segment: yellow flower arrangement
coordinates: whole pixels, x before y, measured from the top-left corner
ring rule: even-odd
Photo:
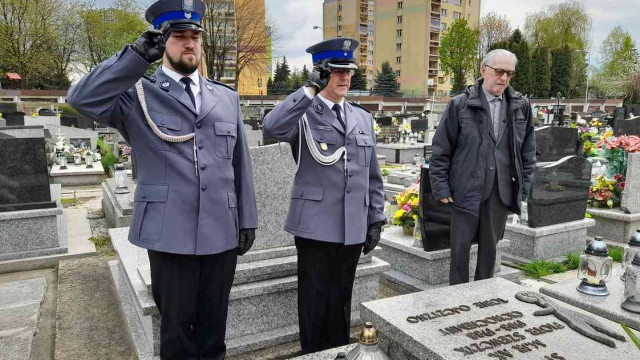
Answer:
[[[419,211],[419,180],[401,193],[395,197],[397,203],[398,209],[393,217],[393,224],[405,227],[413,227],[418,217]]]

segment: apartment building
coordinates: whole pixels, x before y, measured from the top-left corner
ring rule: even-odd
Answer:
[[[365,69],[367,88],[372,88],[375,75],[374,56],[374,21],[375,1],[371,0],[324,0],[323,7],[323,38],[328,39],[339,37],[347,37],[355,39],[359,41],[360,45],[355,54],[360,69]]]
[[[451,81],[440,68],[439,57],[440,38],[442,34],[454,20],[463,17],[467,19],[469,26],[478,28],[480,13],[480,0],[376,0],[374,22],[376,35],[374,45],[374,68],[379,70],[383,61],[389,61],[400,81],[400,90],[404,96],[425,97],[434,95],[439,96],[447,96],[452,88]]]

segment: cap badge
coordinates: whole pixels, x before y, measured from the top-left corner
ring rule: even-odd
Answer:
[[[192,0],[182,0],[182,8],[185,13],[188,13],[188,18],[192,15],[189,13],[191,13],[195,11],[194,1]]]
[[[351,44],[351,40],[347,39],[343,42],[342,50],[345,52],[348,52],[350,50]]]

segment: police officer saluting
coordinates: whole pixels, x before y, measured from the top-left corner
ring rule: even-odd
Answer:
[[[359,43],[355,39],[337,38],[320,42],[306,50],[313,55],[314,69],[306,85],[287,97],[285,101],[274,108],[264,119],[264,131],[268,136],[291,144],[298,164],[285,230],[294,235],[298,258],[298,309],[301,346],[304,354],[344,345],[349,342],[352,291],[357,263],[361,252],[368,253],[377,245],[385,218],[383,212],[384,202],[382,178],[375,151],[375,135],[372,116],[366,109],[345,101],[353,73],[357,68],[353,54]]]
[[[257,216],[251,162],[243,130],[239,99],[236,92],[222,84],[202,77],[197,71],[201,57],[201,23],[206,5],[200,0],[158,0],[146,10],[146,20],[154,25],[154,30],[145,31],[137,41],[98,66],[69,91],[68,102],[80,112],[106,125],[118,129],[131,145],[137,156],[138,180],[129,239],[133,244],[148,249],[151,271],[153,296],[161,315],[161,359],[223,359],[225,355],[225,332],[229,295],[235,271],[237,256],[246,253],[252,245],[257,225]],[[162,64],[151,78],[143,76],[151,64],[161,58]]]

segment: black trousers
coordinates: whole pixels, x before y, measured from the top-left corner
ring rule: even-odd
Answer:
[[[234,277],[237,259],[237,248],[222,253],[202,256],[174,254],[148,250],[151,268],[152,294],[161,315],[160,338],[162,360],[223,360],[226,352],[225,335],[229,296]]]
[[[454,207],[451,208],[450,239],[451,247],[451,257],[449,283],[451,285],[469,282],[470,247],[475,238],[478,242],[478,255],[475,276],[475,280],[481,280],[493,277],[496,257],[496,247],[498,242],[504,234],[508,212],[507,208],[500,199],[497,184],[494,184],[494,188],[488,198],[480,204],[479,216],[477,217],[459,210]]]
[[[295,237],[298,260],[297,274],[298,278],[298,306],[300,338],[303,355],[348,344],[349,340],[352,292],[356,269],[363,245],[348,245],[318,241],[299,237]]]

